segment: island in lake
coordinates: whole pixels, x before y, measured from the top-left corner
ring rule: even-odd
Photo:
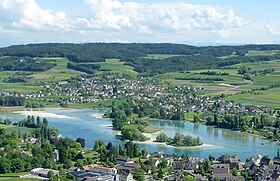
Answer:
[[[195,138],[189,135],[185,135],[181,133],[177,132],[176,132],[174,137],[173,138],[169,137],[164,133],[160,133],[156,138],[155,142],[166,143],[168,145],[174,146],[177,147],[186,147],[199,146],[203,145],[203,141],[202,143],[199,137],[197,137]]]

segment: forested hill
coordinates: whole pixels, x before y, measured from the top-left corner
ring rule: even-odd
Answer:
[[[7,62],[7,58],[10,59],[20,60],[19,64],[23,64],[21,59],[19,57],[35,58],[42,57],[64,57],[75,63],[92,62],[103,62],[107,59],[112,58],[116,58],[121,60],[134,67],[137,72],[144,72],[161,73],[174,71],[193,70],[204,68],[216,68],[235,64],[243,62],[250,62],[265,61],[280,58],[280,54],[275,53],[270,55],[257,55],[248,57],[246,54],[249,50],[265,51],[272,50],[280,50],[280,45],[255,45],[233,46],[213,46],[201,47],[179,44],[173,44],[165,43],[161,44],[133,43],[128,44],[116,43],[89,43],[85,44],[57,43],[48,43],[45,44],[16,45],[4,48],[0,48],[0,60],[2,56],[2,61]],[[163,54],[176,55],[176,57],[168,57],[155,60],[146,56],[149,54]],[[6,70],[29,69],[27,64],[26,68],[19,68],[15,67],[9,68],[11,61],[9,61],[9,65],[0,67],[0,70]],[[76,64],[72,64],[68,67],[74,67],[80,71],[84,66]],[[43,65],[48,69],[55,65],[52,64]],[[91,72],[99,67],[95,67],[89,71]]]
[[[98,43],[76,44],[72,44],[68,43],[66,44],[58,43],[50,43],[46,44],[39,44],[17,45],[12,46],[4,48],[0,48],[0,56],[14,56],[41,57],[68,57],[71,61],[78,62],[91,62],[104,61],[105,58],[133,58],[143,56],[147,54],[169,54],[190,55],[194,55],[199,54],[215,56],[226,56],[230,55],[235,52],[237,55],[241,55],[245,52],[249,50],[280,50],[280,45],[256,45],[234,46],[215,46],[199,47],[187,45],[179,44],[171,44],[167,43],[159,44],[133,43],[129,44],[115,43]]]

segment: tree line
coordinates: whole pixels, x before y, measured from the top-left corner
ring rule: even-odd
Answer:
[[[280,54],[269,56],[243,56],[231,57],[222,59],[211,55],[206,55],[201,54],[201,55],[177,56],[162,59],[158,59],[140,58],[133,58],[135,59],[130,58],[124,59],[126,65],[133,66],[136,71],[140,73],[147,73],[160,74],[169,72],[184,71],[194,70],[209,69],[221,68],[222,67],[229,66],[241,63],[266,61],[275,60],[280,58]]]
[[[67,65],[68,70],[69,69],[72,69],[78,71],[84,72],[89,74],[93,74],[95,71],[100,70],[100,68],[101,66],[97,64],[83,64],[73,63],[69,62]]]
[[[20,57],[14,56],[12,57],[1,57],[0,60],[0,72],[1,70],[4,71],[43,71],[48,70],[56,66],[56,63],[52,62],[53,61],[41,60],[28,57]]]
[[[25,97],[8,96],[0,96],[0,106],[4,107],[11,106],[24,106],[25,104],[25,99],[26,101]]]

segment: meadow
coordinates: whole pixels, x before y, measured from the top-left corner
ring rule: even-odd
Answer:
[[[0,124],[0,128],[3,128],[6,132],[7,133],[9,134],[14,131],[15,132],[17,133],[19,130],[21,133],[22,134],[26,133],[28,134],[32,133],[33,129],[24,127],[19,127],[10,125],[6,125]]]
[[[0,181],[3,181],[1,180],[6,181],[38,181],[42,179],[28,178],[21,178],[20,176],[25,174],[29,174],[29,172],[25,172],[21,173],[14,173],[0,174]]]

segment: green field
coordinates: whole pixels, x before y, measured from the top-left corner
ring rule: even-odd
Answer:
[[[241,91],[247,91],[258,88],[280,83],[280,60],[274,60],[273,61],[246,63],[242,63],[230,66],[230,68],[212,69],[202,70],[187,72],[172,72],[157,76],[156,79],[160,81],[164,85],[179,85],[192,86],[198,88],[198,93],[207,96],[216,96],[224,93],[230,95],[235,94]],[[43,85],[53,82],[65,80],[71,77],[75,77],[84,73],[73,70],[67,68],[68,59],[62,58],[47,58],[49,59],[55,60],[57,65],[51,69],[43,72],[13,71],[0,71],[0,92],[14,92],[14,91],[22,93],[37,92],[41,90]],[[278,90],[273,92],[265,91],[258,95],[252,95],[240,94],[227,97],[227,99],[232,99],[238,102],[243,102],[258,105],[265,105],[275,107],[279,107],[278,102],[280,94]],[[120,74],[125,73],[135,77],[138,73],[134,71],[134,67],[126,65],[118,59],[107,59],[106,62],[95,62],[92,64],[99,64],[102,70],[97,73],[101,74],[107,71]],[[244,80],[241,75],[237,74],[237,70],[242,68],[250,68],[250,71],[258,71],[268,69],[274,69],[275,73],[264,75],[252,76],[253,81]],[[70,107],[77,108],[108,107],[112,104],[112,100],[108,100],[90,104],[69,104]],[[4,79],[18,75],[27,76],[27,83],[4,83]],[[66,97],[47,97],[37,99],[43,102],[48,106],[53,107],[60,106],[54,100]],[[280,52],[280,50],[276,50],[272,51],[250,51],[245,55],[248,56],[264,55],[270,56]],[[146,58],[155,59],[161,59],[182,55],[160,54],[148,54]],[[195,80],[178,80],[178,78],[198,78],[202,79],[213,78],[220,78],[224,81],[210,81],[210,82]],[[230,75],[203,75],[199,73],[208,71],[213,71],[222,73],[226,71]],[[115,101],[118,103],[121,101],[117,100]],[[229,57],[237,55],[233,54]]]
[[[32,133],[33,129],[24,127],[19,127],[10,125],[6,125],[0,124],[0,128],[1,128],[5,129],[6,133],[10,133],[9,134],[14,131],[16,132],[20,131],[21,133],[25,133],[29,134]]]
[[[256,91],[260,93],[261,94],[252,94],[248,93],[244,94],[239,94],[226,97],[225,100],[231,100],[235,102],[236,103],[245,103],[257,106],[268,106],[274,108],[280,108],[280,88],[274,88],[276,89],[272,89],[263,91]]]
[[[118,59],[106,59],[106,62],[98,62],[93,64],[99,64],[101,66],[101,70],[106,71],[115,72],[113,73],[118,73],[123,74],[121,73],[126,73],[134,77],[139,73],[135,72],[133,67],[126,65],[124,65],[124,62],[120,62],[120,60]]]
[[[171,54],[147,54],[147,56],[142,58],[153,59],[162,59],[178,56],[185,56],[185,55]]]
[[[7,181],[38,181],[42,179],[27,178],[20,178],[20,176],[25,174],[29,174],[29,172],[24,172],[22,173],[12,173],[0,174],[0,181],[4,180]]]
[[[168,83],[172,85],[180,85],[191,86],[199,88],[203,88],[203,89],[199,91],[202,95],[212,96],[222,94],[222,93],[231,94],[236,93],[241,90],[243,86],[247,86],[251,84],[252,84],[252,82],[244,80],[241,76],[242,75],[238,75],[236,70],[230,69],[206,69],[208,70],[203,70],[188,72],[173,72],[158,76],[158,79],[163,83]],[[176,78],[200,78],[204,79],[211,78],[218,78],[225,79],[222,81],[206,82],[194,80],[176,80]],[[222,76],[218,75],[210,75],[212,76],[199,74],[201,72],[206,72],[209,71],[213,71],[222,73],[225,72],[229,73],[229,75]]]
[[[267,51],[263,50],[265,51],[257,50],[249,50],[247,54],[245,55],[248,56],[259,56],[257,55],[266,56],[272,56],[280,52],[280,50],[275,50]]]
[[[64,58],[51,58],[50,59],[55,60],[57,65],[53,68],[49,70],[46,71],[33,74],[30,76],[28,82],[32,83],[37,82],[43,82],[47,83],[59,81],[68,79],[72,77],[75,77],[81,74],[85,74],[81,72],[80,72],[70,69],[67,68],[67,63],[70,61]]]
[[[260,62],[246,63],[242,63],[234,65],[231,66],[231,68],[239,69],[244,67],[245,68],[252,68],[254,70],[258,70],[271,69],[280,70],[280,60],[274,60],[270,61]]]
[[[0,71],[0,91],[5,92],[17,92],[22,93],[37,92],[41,90],[43,88],[40,86],[53,82],[60,81],[68,79],[72,77],[75,77],[84,73],[73,70],[67,68],[67,63],[70,62],[66,59],[62,58],[51,58],[49,59],[55,60],[57,65],[51,69],[46,71],[41,72],[19,71]],[[23,74],[25,75],[21,75],[26,77],[27,82],[23,83],[5,83],[4,80],[11,76],[16,76],[19,74]]]

